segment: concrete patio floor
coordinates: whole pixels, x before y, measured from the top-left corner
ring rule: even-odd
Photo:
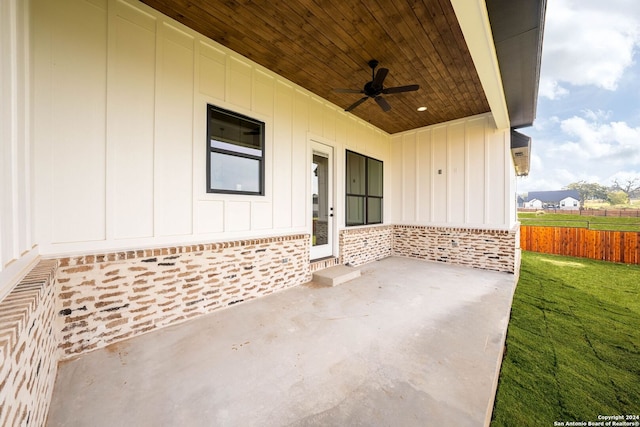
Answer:
[[[318,287],[311,283],[248,302],[101,349],[60,365],[47,425],[51,426],[483,426],[489,421],[515,283],[514,275],[402,258],[389,258],[361,266],[362,277],[335,287]]]

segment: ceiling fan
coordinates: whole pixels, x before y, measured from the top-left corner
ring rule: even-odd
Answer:
[[[352,89],[334,89],[335,92],[342,93],[358,93],[366,95],[344,110],[349,111],[354,109],[364,102],[369,98],[373,98],[383,111],[387,112],[391,110],[391,107],[384,97],[383,99],[382,94],[393,94],[405,92],[416,91],[420,88],[418,84],[385,88],[383,84],[389,70],[385,68],[378,69],[377,74],[375,70],[379,63],[377,60],[373,59],[367,63],[372,70],[372,80],[366,83],[362,90]]]

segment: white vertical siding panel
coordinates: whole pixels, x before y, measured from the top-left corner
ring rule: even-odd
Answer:
[[[358,138],[357,131],[357,119],[351,115],[347,115],[346,123],[345,142],[345,148],[354,151],[358,151],[357,138]]]
[[[504,133],[494,131],[489,133],[488,142],[489,149],[487,154],[489,159],[489,181],[487,187],[488,218],[488,223],[494,225],[504,225],[506,220],[505,215],[505,173],[504,169],[505,161]]]
[[[391,224],[393,216],[392,209],[392,202],[391,198],[393,181],[391,173],[391,156],[392,156],[390,148],[389,141],[386,137],[387,134],[381,131],[379,134],[382,158],[384,163],[383,168],[383,210],[383,220],[385,224]],[[343,184],[342,189],[346,186]],[[342,172],[343,176],[344,172]]]
[[[16,28],[15,1],[3,1],[0,5],[0,75],[3,79],[0,79],[0,201],[1,205],[0,216],[0,270],[16,256],[15,242],[15,233],[19,226],[16,208],[15,192],[17,191],[17,169],[18,133],[16,120],[17,110],[17,64],[19,60],[16,50]],[[0,297],[2,294],[2,288],[0,284]]]
[[[201,234],[219,233],[224,231],[224,201],[201,201],[196,202],[196,216],[197,220],[196,225],[196,233]]]
[[[505,222],[510,229],[514,227],[517,221],[517,197],[516,193],[517,189],[515,166],[510,151],[510,131],[503,131],[504,150],[507,154],[504,156],[505,190]]]
[[[252,83],[252,68],[251,64],[235,56],[229,56],[227,62],[226,81],[226,101],[230,103],[241,107],[249,111],[251,107]]]
[[[251,222],[251,202],[245,201],[227,201],[225,204],[225,210],[224,214],[225,222],[225,231],[230,232],[249,231]]]
[[[364,147],[362,153],[368,156],[382,160],[379,150],[377,137],[378,135],[375,128],[371,126],[363,126],[363,135],[362,135]]]
[[[432,139],[433,159],[432,204],[432,217],[434,222],[439,223],[443,223],[447,221],[448,180],[447,177],[449,173],[447,165],[447,126],[442,126],[433,129]]]
[[[465,173],[465,123],[457,123],[449,126],[448,135],[448,192],[448,210],[447,221],[451,223],[460,224],[464,223],[465,203]]]
[[[52,206],[53,190],[53,142],[52,138],[54,102],[52,85],[53,67],[52,61],[54,45],[53,36],[54,19],[55,15],[52,11],[53,5],[46,0],[33,0],[31,4],[32,52],[32,87],[34,95],[32,127],[32,138],[34,147],[32,164],[34,180],[33,192],[34,242],[50,244],[53,240]]]
[[[252,100],[252,110],[257,112],[266,116],[272,116],[274,108],[274,83],[275,79],[271,76],[259,70],[254,70],[253,75],[253,82],[252,87],[253,91]]]
[[[376,129],[375,133],[376,147],[376,155],[382,158],[387,158],[389,154],[389,150],[388,135],[382,131]]]
[[[0,77],[0,146],[0,301],[29,270],[37,260],[38,249],[34,249],[32,232],[31,177],[31,77],[30,32],[31,24],[29,3],[21,0],[5,0],[0,3]]]
[[[105,238],[106,128],[106,80],[107,12],[83,1],[70,0],[56,4],[55,11],[57,20],[53,33],[54,45],[65,47],[54,51],[52,84],[54,108],[52,126],[49,132],[53,147],[52,205],[53,215],[53,242],[62,242],[101,240]]]
[[[291,169],[291,195],[293,203],[291,208],[292,216],[291,220],[293,227],[305,227],[307,223],[307,218],[311,202],[307,200],[307,187],[309,184],[309,179],[310,161],[307,150],[307,133],[306,126],[308,119],[308,109],[307,104],[308,96],[298,91],[294,90],[291,86],[280,83],[277,89],[292,99],[294,109],[290,111],[292,123]]]
[[[16,96],[15,117],[17,151],[16,166],[17,166],[15,183],[17,194],[17,206],[15,212],[17,223],[14,227],[14,233],[16,241],[14,245],[15,254],[14,258],[19,258],[24,253],[32,248],[31,238],[31,212],[30,137],[30,62],[29,17],[28,2],[16,1],[15,6],[16,10],[15,23],[15,51],[16,59],[15,76],[16,80],[14,91]]]
[[[465,222],[473,224],[483,224],[485,221],[485,193],[486,189],[485,174],[485,133],[486,121],[485,118],[469,122],[467,126],[466,137],[466,168],[467,172],[466,187],[466,213]]]
[[[336,126],[335,141],[341,146],[345,147],[347,143],[347,129],[349,121],[348,117],[345,113],[341,111],[337,111],[336,118]]]
[[[337,110],[329,104],[323,104],[323,129],[322,136],[327,139],[335,141],[336,131],[336,122]]]
[[[200,58],[199,59],[199,92],[213,98],[224,100],[225,96],[226,59],[227,55],[221,50],[201,41],[199,45]]]
[[[265,230],[273,228],[273,220],[272,203],[268,202],[257,202],[253,201],[251,205],[251,230]]]
[[[111,24],[115,30],[111,32],[109,57],[108,116],[107,128],[109,161],[107,166],[109,211],[108,222],[113,238],[149,237],[153,235],[153,160],[154,128],[155,76],[156,59],[155,55],[156,41],[155,18],[124,3],[118,2],[119,9]]]
[[[416,150],[417,170],[417,221],[422,223],[431,221],[432,175],[433,175],[432,166],[432,159],[431,130],[425,130],[417,132],[417,146]]]
[[[311,97],[309,104],[309,124],[308,131],[313,134],[318,135],[323,135],[324,119],[324,106],[323,101],[315,97]]]
[[[284,228],[291,227],[292,219],[292,185],[291,180],[293,131],[293,100],[291,95],[291,91],[279,84],[276,89],[275,102],[275,108],[273,132],[273,160],[276,165],[273,169],[273,207],[274,227],[279,228]],[[295,203],[302,203],[299,199]]]
[[[403,134],[402,143],[403,158],[402,161],[402,178],[403,182],[402,197],[403,214],[402,221],[409,223],[416,221],[415,213],[416,211],[416,192],[417,188],[416,183],[416,142],[415,133]]]
[[[192,234],[192,149],[194,72],[193,67],[194,62],[193,37],[165,23],[159,33],[158,77],[156,108],[155,157],[154,173],[155,193],[155,235],[160,236]]]
[[[402,136],[391,136],[389,144],[389,163],[384,165],[384,175],[390,175],[390,187],[384,189],[385,202],[389,202],[391,209],[388,214],[385,210],[385,221],[389,221],[393,223],[398,223],[402,221],[403,213],[403,205],[402,201],[403,187],[403,182],[402,167],[403,157]]]
[[[356,121],[356,128],[355,132],[356,140],[356,149],[359,153],[366,154],[368,149],[369,144],[368,133],[368,125],[360,120]]]
[[[373,127],[365,126],[363,128],[363,132],[362,136],[363,140],[363,149],[362,153],[370,157],[376,158],[383,161],[378,154],[377,156],[377,145],[376,134]]]

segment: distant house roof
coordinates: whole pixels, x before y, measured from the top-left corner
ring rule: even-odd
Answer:
[[[559,190],[557,191],[541,191],[529,192],[526,201],[531,201],[535,199],[539,200],[544,203],[557,203],[569,197],[570,197],[576,200],[580,200],[579,192],[576,190]]]

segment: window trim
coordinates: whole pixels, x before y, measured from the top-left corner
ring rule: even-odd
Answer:
[[[384,198],[384,161],[358,153],[350,150],[346,150],[345,161],[345,227],[353,227],[369,225],[376,225],[384,223],[384,206],[383,202]],[[364,173],[365,181],[365,195],[352,193],[348,192],[349,183],[346,179],[348,171],[348,160],[349,154],[359,156],[365,159],[365,169]],[[364,202],[364,223],[352,224],[348,223],[348,215],[346,211],[348,208],[348,197],[355,197],[362,198]],[[370,195],[369,190],[370,185],[369,178],[369,161],[371,160],[376,161],[381,163],[382,195],[378,196]],[[369,199],[376,199],[380,200],[381,207],[380,214],[380,222],[369,222]]]
[[[233,111],[210,104],[207,104],[207,108],[206,119],[207,123],[206,142],[206,192],[210,194],[223,194],[242,195],[265,196],[265,122]],[[211,140],[211,118],[210,114],[212,111],[219,112],[231,117],[240,119],[251,122],[256,124],[260,130],[261,155],[260,156],[219,148],[212,147]],[[252,191],[220,189],[215,189],[211,188],[211,153],[217,153],[246,159],[257,160],[259,163],[259,191]],[[225,141],[221,141],[230,144],[234,142]],[[243,145],[236,144],[240,147]]]

